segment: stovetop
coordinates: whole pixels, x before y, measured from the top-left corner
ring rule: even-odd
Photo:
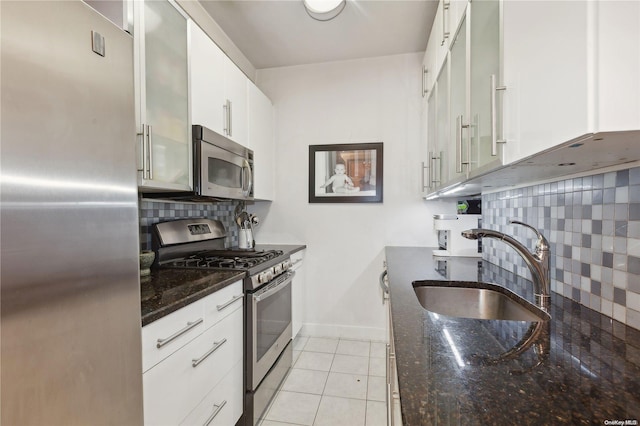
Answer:
[[[152,247],[157,251],[156,264],[162,268],[206,269],[232,271],[246,271],[245,290],[254,291],[272,280],[287,272],[292,266],[289,255],[278,249],[266,250],[225,249],[226,230],[219,220],[204,218],[182,219],[154,224],[153,229]]]
[[[292,266],[289,255],[280,250],[248,251],[224,250],[207,250],[190,253],[184,256],[170,259],[162,262],[159,267],[166,268],[199,269],[209,269],[213,271],[246,271],[246,276],[244,287],[246,291],[252,292],[262,287],[277,277],[287,272]]]
[[[198,252],[183,258],[164,263],[163,266],[179,268],[216,269],[248,270],[268,262],[274,259],[283,260],[277,259],[285,254],[282,250],[253,251],[233,250],[207,250],[209,251]],[[264,265],[265,269],[271,265]]]

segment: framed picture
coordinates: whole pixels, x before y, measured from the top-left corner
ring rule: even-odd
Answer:
[[[338,144],[328,145],[309,145],[309,203],[383,203],[383,142],[371,143]]]

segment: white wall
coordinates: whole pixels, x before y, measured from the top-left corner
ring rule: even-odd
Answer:
[[[276,199],[273,203],[259,202],[249,208],[263,220],[256,230],[256,242],[261,243],[303,243],[308,246],[306,259],[307,273],[306,312],[303,334],[384,340],[385,317],[378,286],[385,246],[433,246],[437,245],[432,218],[433,213],[456,212],[453,202],[426,202],[421,197],[421,144],[420,137],[421,79],[421,53],[337,62],[259,70],[257,79],[260,87],[274,103],[276,110]],[[308,145],[366,142],[384,142],[384,202],[375,204],[308,204]]]

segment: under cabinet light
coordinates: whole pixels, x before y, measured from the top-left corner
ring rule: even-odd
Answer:
[[[465,188],[465,185],[460,185],[453,188],[442,193],[442,195],[448,195],[459,192]]]

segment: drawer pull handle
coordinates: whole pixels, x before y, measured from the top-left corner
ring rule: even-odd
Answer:
[[[213,406],[214,410],[210,417],[205,421],[204,426],[208,426],[220,412],[227,402],[228,401],[224,400],[219,404]]]
[[[192,329],[202,323],[204,319],[200,318],[198,320],[191,322],[187,322],[186,327],[178,331],[172,335],[168,337],[163,339],[161,338],[157,339],[157,343],[156,345],[158,349],[169,343],[178,337]]]
[[[218,305],[216,306],[218,311],[221,311],[229,306],[238,300],[242,299],[243,297],[243,295],[240,295],[232,297],[232,299],[225,303],[221,305]]]
[[[225,337],[224,339],[218,342],[214,342],[214,346],[206,353],[204,355],[197,359],[193,359],[192,362],[192,367],[196,367],[208,357],[212,354],[224,344],[227,340]]]

